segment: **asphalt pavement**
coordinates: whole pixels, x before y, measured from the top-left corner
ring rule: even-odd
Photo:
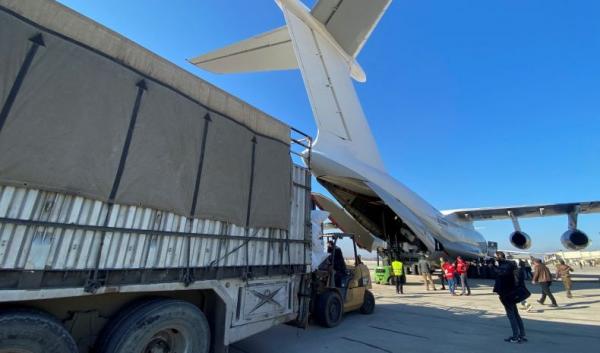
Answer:
[[[233,344],[231,353],[323,353],[327,352],[354,353],[422,353],[537,352],[541,353],[558,352],[600,352],[600,281],[579,281],[574,284],[573,298],[568,300],[559,281],[551,286],[559,305],[558,309],[539,304],[535,301],[540,295],[539,286],[527,285],[533,294],[530,300],[534,308],[529,312],[520,309],[529,341],[522,344],[506,343],[503,339],[511,335],[510,326],[498,298],[492,291],[493,280],[471,280],[472,296],[452,296],[446,291],[426,291],[417,276],[409,276],[404,295],[396,295],[394,287],[383,285],[373,285],[377,306],[373,315],[364,315],[357,313],[347,314],[340,326],[329,329],[312,324],[306,330],[284,325],[276,327],[247,339]]]

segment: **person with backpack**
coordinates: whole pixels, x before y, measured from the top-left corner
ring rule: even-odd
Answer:
[[[512,336],[505,339],[506,342],[513,343],[522,343],[527,341],[523,322],[519,314],[518,309],[516,304],[526,299],[530,294],[525,285],[524,280],[517,268],[516,264],[512,261],[507,261],[504,253],[499,251],[496,254],[497,265],[495,268],[496,277],[493,291],[499,295],[499,299],[505,309],[506,314],[511,326],[512,332]]]

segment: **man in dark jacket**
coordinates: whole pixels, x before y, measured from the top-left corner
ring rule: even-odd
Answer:
[[[548,268],[544,265],[540,259],[533,259],[534,268],[534,272],[532,282],[534,284],[539,283],[542,289],[542,295],[538,302],[543,305],[547,296],[551,299],[551,303],[550,307],[557,307],[557,303],[553,295],[550,290],[550,286],[552,283],[552,275]]]
[[[519,277],[519,272],[516,265],[513,261],[507,261],[504,252],[496,252],[497,267],[495,267],[496,277],[493,291],[499,295],[499,298],[504,307],[512,329],[513,335],[504,340],[510,343],[519,343],[526,342],[525,333],[523,322],[519,314],[516,303],[512,297],[517,286],[524,285],[524,279]]]

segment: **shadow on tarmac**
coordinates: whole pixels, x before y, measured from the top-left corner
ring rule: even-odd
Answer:
[[[505,316],[472,307],[462,307],[440,308],[388,302],[397,296],[382,295],[376,291],[376,296],[380,301],[373,315],[366,316],[359,313],[348,313],[338,327],[329,329],[312,325],[306,330],[285,326],[276,327],[268,331],[234,344],[231,353],[318,353],[323,352],[358,353],[410,353],[414,352],[423,353],[433,352],[446,353],[458,352],[465,353],[526,352],[530,353],[567,352],[595,352],[600,345],[600,326],[559,322],[543,321],[545,315],[556,316],[562,311],[577,308],[588,308],[590,304],[596,304],[600,301],[588,301],[567,303],[558,308],[546,311],[543,306],[537,305],[539,317],[523,319],[529,342],[521,344],[512,344],[503,341],[511,333],[509,323]],[[409,294],[402,296],[402,300],[422,296]],[[530,300],[537,299],[535,292]]]

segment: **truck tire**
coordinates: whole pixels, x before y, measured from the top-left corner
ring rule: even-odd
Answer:
[[[337,326],[341,321],[343,314],[343,303],[341,297],[337,292],[329,290],[323,293],[318,296],[315,310],[316,310],[315,314],[318,322],[320,325],[329,328]]]
[[[139,309],[156,301],[161,301],[167,299],[163,297],[146,297],[144,298],[137,299],[127,304],[117,312],[116,316],[112,317],[109,322],[105,325],[95,343],[95,347],[98,352],[102,352],[104,348],[108,343],[108,340],[116,334],[120,328],[123,322]]]
[[[365,292],[362,307],[361,305],[360,312],[363,314],[368,315],[373,313],[375,308],[375,299],[373,294],[369,290],[365,290]]]
[[[208,353],[210,345],[210,329],[204,313],[194,305],[184,301],[172,299],[153,299],[136,303],[123,310],[109,322],[98,341],[96,348],[98,353],[143,353],[150,352],[173,353]]]
[[[77,353],[78,349],[74,340],[70,334],[62,324],[54,317],[44,312],[31,309],[11,309],[0,311],[0,352],[37,353]]]

